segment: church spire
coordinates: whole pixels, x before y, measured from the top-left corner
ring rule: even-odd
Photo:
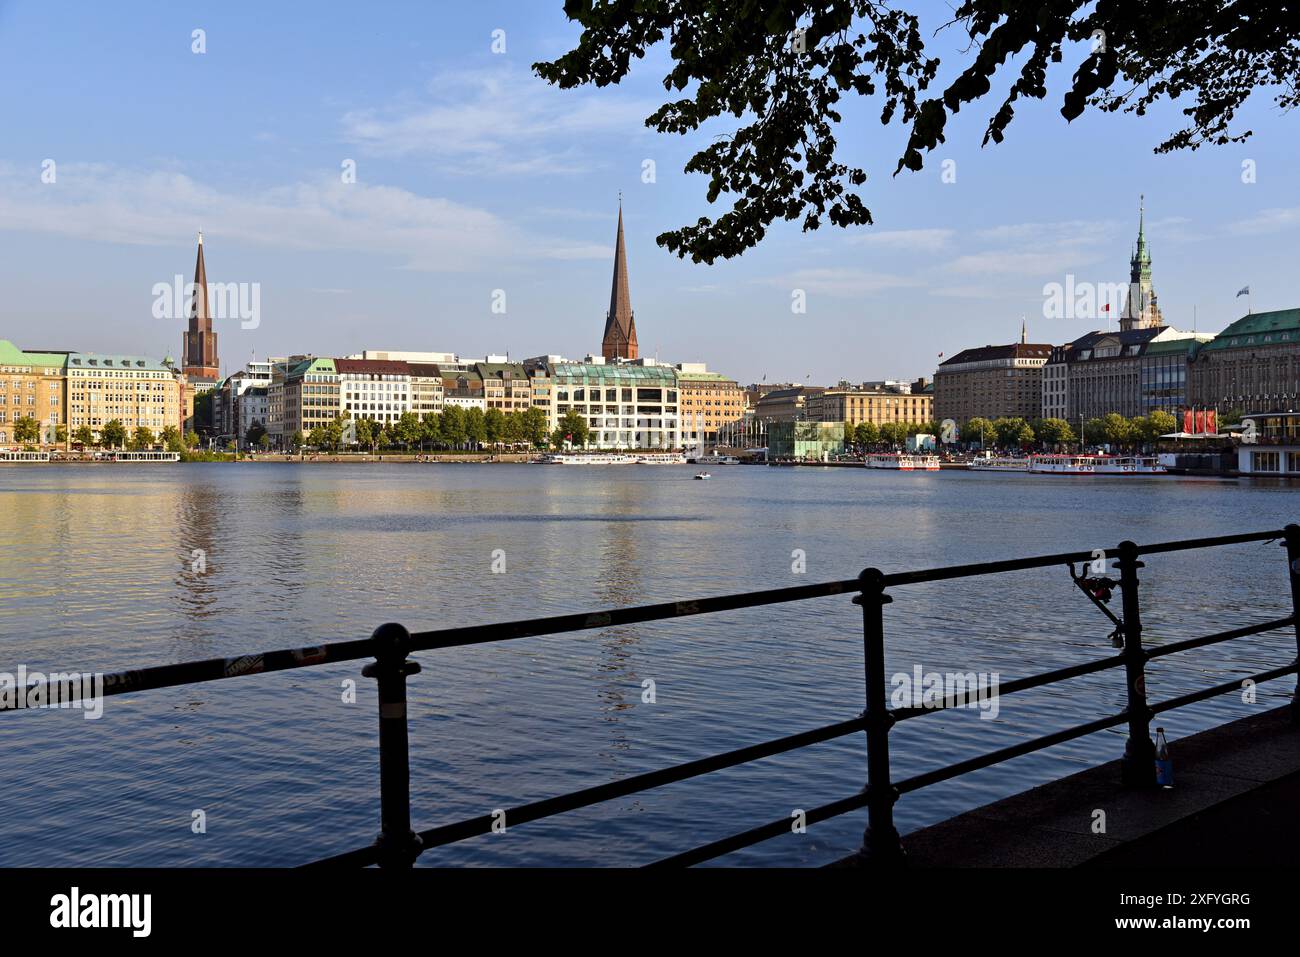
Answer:
[[[191,380],[214,381],[219,378],[219,362],[217,352],[217,336],[212,327],[212,318],[210,313],[202,231],[198,232],[197,253],[193,287],[193,297],[190,303],[187,331],[183,334],[182,367]]]
[[[1130,281],[1127,300],[1121,316],[1120,331],[1159,327],[1164,325],[1152,283],[1151,257],[1145,237],[1144,224],[1144,195],[1140,195],[1139,230],[1130,263]]]
[[[630,302],[630,297],[621,200],[620,196],[615,255],[610,304],[607,314],[602,346],[602,353],[606,359],[619,358],[635,359],[638,355],[638,350],[633,311]]]

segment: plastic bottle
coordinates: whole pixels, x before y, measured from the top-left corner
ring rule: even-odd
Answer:
[[[1173,767],[1163,727],[1157,727],[1156,732],[1155,759],[1157,785],[1163,788],[1172,788],[1174,782]]]

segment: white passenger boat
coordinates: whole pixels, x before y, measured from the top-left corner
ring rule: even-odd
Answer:
[[[1013,471],[1028,472],[1030,468],[1032,457],[1006,457],[982,456],[974,459],[967,465],[970,470],[992,471]]]
[[[637,456],[637,463],[648,465],[682,465],[687,464],[687,458],[685,453],[662,452],[664,453],[648,453]]]
[[[115,462],[157,463],[162,462],[172,463],[180,461],[180,454],[176,452],[160,451],[120,451],[113,453],[111,460]]]
[[[626,465],[637,464],[638,460],[637,456],[620,453],[551,453],[541,457],[542,464],[573,465]]]
[[[736,457],[713,453],[694,457],[694,464],[709,465],[736,465],[740,464],[740,460]]]
[[[50,459],[50,452],[16,450],[10,449],[0,449],[0,463],[48,463]]]
[[[1080,455],[1061,454],[1057,455],[1032,455],[1029,471],[1036,474],[1097,475],[1140,475],[1167,474],[1167,469],[1153,456]]]
[[[939,459],[937,455],[899,453],[868,454],[864,462],[865,467],[876,469],[889,469],[909,471],[920,470],[929,471],[933,470],[937,471],[940,467]]]

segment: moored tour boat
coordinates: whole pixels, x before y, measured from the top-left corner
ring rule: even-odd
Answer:
[[[863,465],[868,468],[909,471],[922,470],[926,471],[939,470],[940,466],[938,455],[895,453],[877,453],[867,455]]]
[[[1036,474],[1102,475],[1140,475],[1167,474],[1166,468],[1153,456],[1132,456],[1055,454],[1031,456],[1029,471]]]

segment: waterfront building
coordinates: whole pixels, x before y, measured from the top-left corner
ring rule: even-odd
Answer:
[[[1041,417],[1045,419],[1056,419],[1069,420],[1068,389],[1068,377],[1069,361],[1072,344],[1051,347],[1047,362],[1043,365],[1042,380]]]
[[[844,422],[783,420],[768,423],[767,434],[768,459],[772,460],[825,461],[843,453],[844,449]]]
[[[1140,362],[1140,406],[1142,416],[1160,409],[1176,416],[1190,405],[1188,394],[1188,379],[1191,360],[1197,349],[1214,338],[1212,334],[1195,333],[1182,337],[1151,341],[1142,352]]]
[[[444,408],[453,406],[465,409],[476,408],[486,411],[487,407],[482,376],[474,367],[463,368],[439,365],[439,369],[443,377],[444,391]]]
[[[140,427],[148,428],[156,435],[169,425],[182,429],[185,423],[184,391],[187,378],[167,359],[160,361],[138,356],[72,352],[67,357],[68,427],[74,431],[82,426],[89,426],[97,440],[103,426],[114,419],[120,421],[130,434]]]
[[[754,417],[765,423],[798,421],[807,419],[806,406],[810,399],[826,391],[825,387],[802,385],[768,391],[760,396],[754,406]]]
[[[398,422],[404,413],[413,411],[412,402],[413,391],[410,364],[402,360],[339,359],[332,361],[337,378],[337,392],[336,415],[339,411],[354,419],[370,419],[384,427]]]
[[[927,425],[934,420],[934,398],[923,379],[915,383],[864,383],[859,386],[843,383],[808,398],[805,408],[805,418],[810,421],[831,422],[844,422],[855,426],[866,421],[877,426],[889,423]]]
[[[490,360],[499,358],[491,355],[487,361],[476,363],[475,369],[482,381],[486,409],[498,409],[504,413],[523,412],[530,408],[533,402],[532,387],[524,364]]]
[[[588,356],[583,363],[563,363],[555,366],[552,375],[555,398],[555,413],[551,420],[558,422],[571,409],[586,418],[590,432],[589,445],[598,448],[621,449],[665,449],[681,447],[678,389],[675,369],[649,359],[621,362],[607,362],[601,357]]]
[[[12,342],[0,339],[0,447],[17,444],[13,425],[21,419],[31,418],[40,425],[39,446],[57,445],[59,426],[66,424],[66,379],[67,353],[30,352],[18,349]]]
[[[638,346],[634,315],[630,300],[622,210],[620,201],[617,230],[614,268],[609,309],[607,313],[602,343],[602,355],[606,360],[638,358]]]
[[[523,364],[529,379],[532,407],[539,408],[547,415],[548,430],[552,430],[556,427],[555,412],[553,370],[556,364],[570,362],[558,354],[524,359]]]
[[[1248,314],[1232,323],[1210,341],[1195,350],[1188,374],[1189,406],[1217,409],[1221,412],[1252,409],[1258,412],[1290,412],[1300,404],[1300,308]]]
[[[268,385],[255,385],[247,388],[238,395],[235,405],[236,409],[235,420],[239,431],[234,434],[241,447],[250,447],[247,439],[248,431],[256,425],[269,432],[269,420]]]
[[[975,417],[994,419],[1000,417],[1019,417],[1030,420],[1042,417],[1043,369],[1054,348],[1049,344],[1027,342],[1027,331],[1022,323],[1021,342],[1007,345],[993,345],[963,350],[939,365],[934,382],[933,418],[939,421],[950,419],[962,424]]]
[[[411,409],[423,419],[426,414],[440,414],[444,408],[445,385],[440,367],[436,364],[413,361],[407,361],[411,384]]]
[[[1238,470],[1241,474],[1266,477],[1300,476],[1300,413],[1268,411],[1261,413],[1252,413],[1242,417],[1242,426],[1253,427],[1254,441],[1243,441],[1237,448]]]
[[[458,366],[460,361],[455,353],[421,351],[365,350],[360,353],[350,355],[344,358],[357,360],[399,361],[403,362],[430,365],[445,365]]]
[[[1049,387],[1064,386],[1064,413],[1053,416],[1075,423],[1115,413],[1128,417],[1144,415],[1152,408],[1165,408],[1172,412],[1169,402],[1180,393],[1176,373],[1169,372],[1181,362],[1185,365],[1188,350],[1196,341],[1195,334],[1181,331],[1169,326],[1157,327],[1146,326],[1118,332],[1091,332],[1052,352],[1053,369],[1044,374],[1043,394],[1047,396]],[[1062,409],[1057,401],[1062,393],[1053,391],[1052,411]],[[1147,351],[1158,343],[1162,348],[1148,359]],[[1144,378],[1148,385],[1144,393]],[[1172,351],[1165,350],[1172,343]]]
[[[289,450],[295,433],[300,432],[305,436],[314,428],[327,426],[340,414],[340,397],[338,377],[334,359],[309,356],[296,356],[281,362],[274,363],[271,381],[267,388],[268,429],[275,447]]]
[[[676,365],[679,400],[679,416],[681,427],[681,440],[684,446],[694,448],[717,444],[720,429],[741,419],[745,411],[745,395],[736,381],[718,373],[708,371],[706,363],[681,363]]]
[[[217,346],[217,333],[213,331],[207,284],[202,232],[198,233],[198,246],[194,284],[195,288],[193,300],[190,305],[187,331],[183,334],[182,353],[182,366],[187,379],[198,387],[202,384],[215,385],[220,376]]]

